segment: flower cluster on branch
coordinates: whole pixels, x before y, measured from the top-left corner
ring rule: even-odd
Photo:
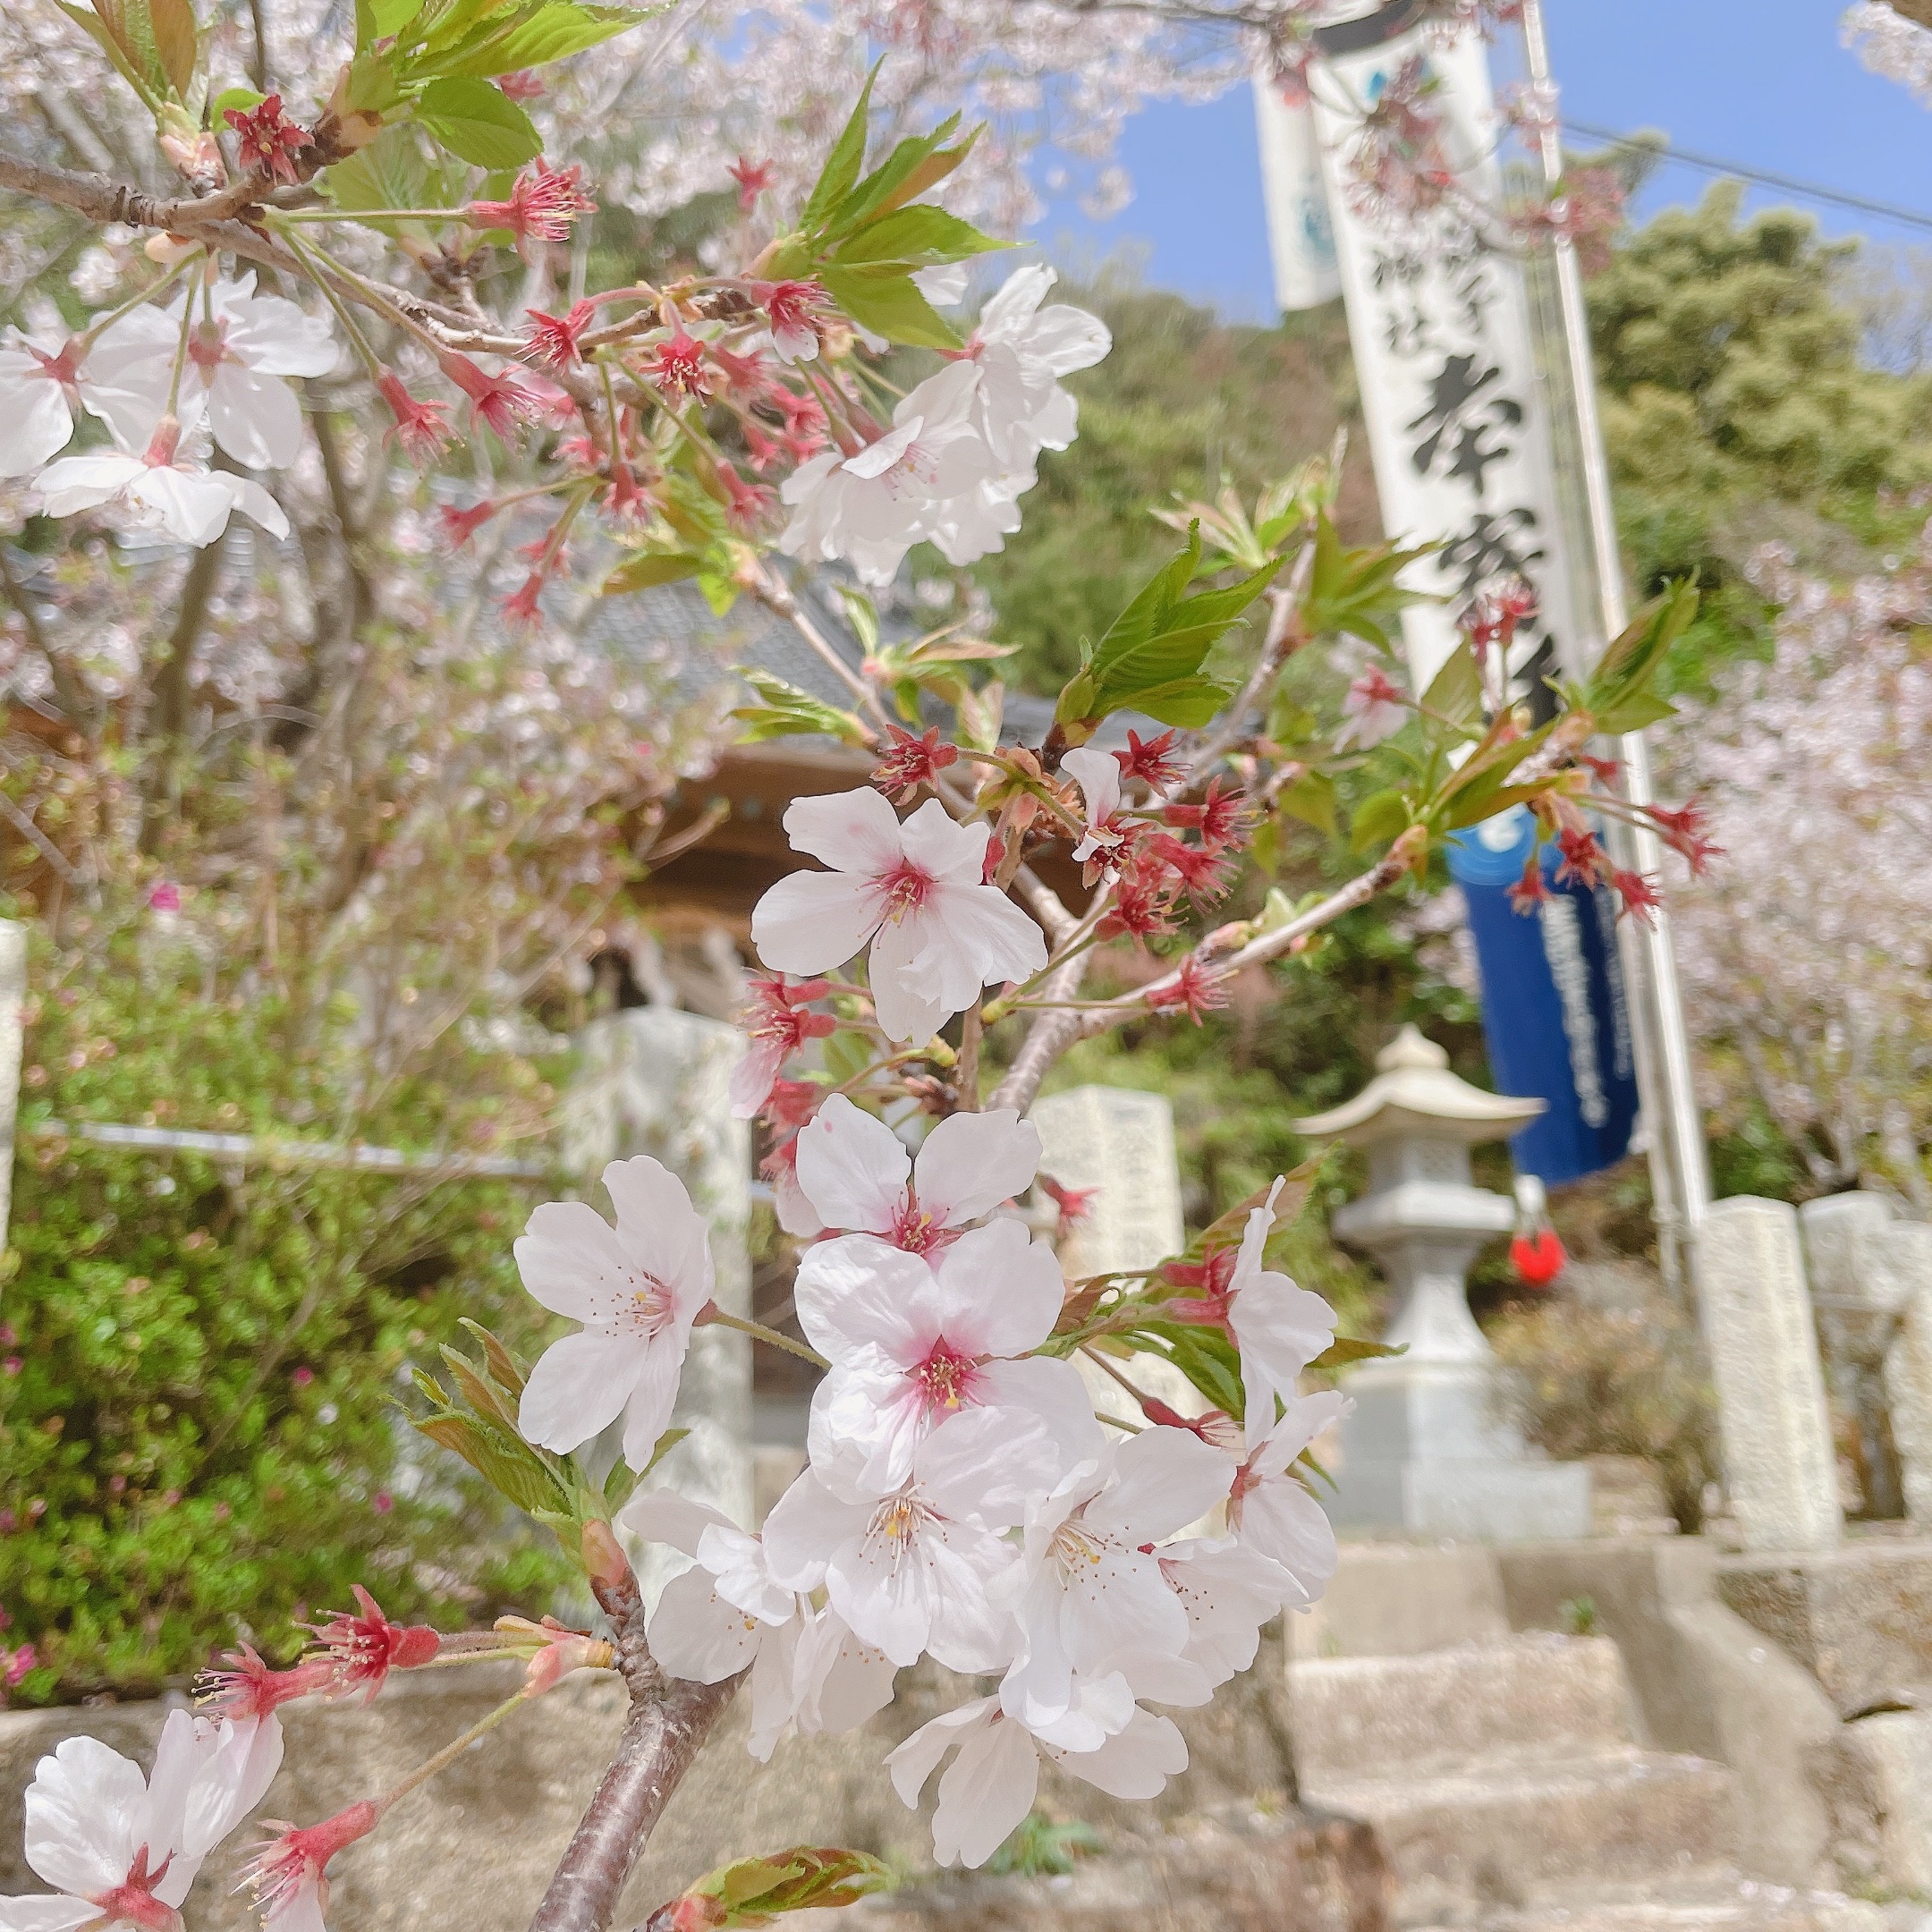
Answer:
[[[675,1175],[646,1157],[606,1170],[614,1224],[582,1200],[539,1208],[515,1249],[524,1286],[573,1328],[526,1368],[493,1335],[419,1380],[420,1429],[560,1538],[599,1605],[597,1631],[513,1617],[455,1637],[391,1624],[367,1591],[286,1671],[244,1648],[216,1667],[200,1712],[171,1717],[150,1775],[82,1739],[43,1762],[29,1801],[29,1857],[55,1894],[0,1902],[0,1924],[54,1932],[104,1920],[173,1932],[194,1868],[261,1799],[279,1756],[282,1703],[376,1692],[393,1670],[519,1658],[522,1688],[402,1781],[315,1825],[274,1825],[249,1871],[270,1925],[319,1932],[332,1862],[470,1743],[577,1669],[615,1670],[632,1699],[623,1741],[537,1919],[542,1932],[605,1927],[643,1837],[741,1679],[750,1684],[752,1750],[864,1722],[921,1657],[998,1682],[894,1750],[889,1772],[910,1804],[939,1771],[934,1848],[941,1861],[981,1864],[1030,1809],[1043,1758],[1120,1798],[1150,1798],[1186,1761],[1173,1718],[1254,1660],[1263,1623],[1319,1595],[1335,1559],[1307,1453],[1346,1403],[1300,1386],[1311,1364],[1335,1362],[1330,1310],[1267,1261],[1284,1182],[1154,1269],[1071,1279],[1020,1203],[1037,1186],[1063,1229],[1092,1207],[1045,1174],[1027,1112],[1053,1062],[1079,1037],[1164,1013],[1200,1021],[1235,975],[1288,957],[1371,897],[1420,875],[1447,835],[1522,803],[1575,876],[1608,877],[1640,913],[1654,882],[1604,869],[1602,819],[1631,813],[1589,744],[1667,715],[1649,686],[1694,597],[1660,597],[1540,724],[1492,675],[1527,608],[1518,586],[1490,585],[1463,616],[1464,642],[1424,691],[1411,690],[1393,639],[1416,550],[1340,542],[1331,465],[1315,462],[1247,506],[1230,494],[1164,513],[1185,540],[1088,649],[1035,743],[1003,731],[997,645],[957,632],[890,637],[860,590],[848,600],[868,654],[856,670],[819,636],[774,554],[888,584],[919,542],[963,565],[1013,531],[1041,456],[1077,433],[1071,377],[1109,350],[1095,318],[1049,301],[1051,270],[1021,267],[961,327],[967,265],[1002,244],[929,196],[966,170],[979,137],[881,100],[893,138],[875,141],[874,74],[812,178],[741,153],[728,177],[764,237],[737,262],[554,297],[547,270],[610,188],[546,160],[529,69],[615,38],[637,16],[572,0],[366,0],[339,64],[301,68],[309,88],[211,89],[186,0],[120,0],[80,20],[140,102],[185,191],[170,197],[0,155],[0,188],[144,233],[142,284],[77,326],[0,349],[0,464],[53,516],[98,513],[208,551],[238,510],[275,538],[305,445],[301,384],[358,383],[410,460],[431,466],[462,437],[495,466],[491,487],[442,519],[453,545],[515,526],[526,569],[504,615],[530,626],[587,550],[613,596],[690,578],[719,608],[749,593],[794,626],[851,698],[836,706],[760,672],[736,718],[745,739],[826,733],[877,758],[871,784],[791,802],[784,825],[803,867],[766,893],[750,921],[759,961],[732,1103],[762,1125],[783,1226],[804,1247],[794,1295],[803,1343],[720,1309],[706,1224]],[[722,1322],[818,1366],[805,1471],[757,1530],[654,1482],[694,1328]],[[1352,799],[1345,875],[1333,890],[1214,924],[1243,854],[1296,817],[1335,829],[1341,780]],[[853,1898],[874,1877],[854,1854],[805,1848],[700,1881],[660,1917],[696,1925],[735,1886],[780,1910]],[[1436,171],[1425,80],[1405,75],[1361,119],[1365,191],[1420,207]],[[1302,715],[1283,680],[1295,652],[1347,639],[1377,655],[1335,720]],[[618,1532],[674,1550],[691,1565],[647,1606]],[[477,292],[494,249],[531,265],[521,312],[493,316]],[[1690,810],[1648,818],[1687,856],[1709,850]],[[1088,985],[1108,947],[1139,955],[1126,991]],[[338,450],[318,457],[344,536],[353,510]],[[594,1479],[589,1447],[606,1430],[621,1438],[617,1466]],[[1438,30],[1463,31],[1495,8],[1443,3]],[[936,364],[902,393],[887,350]],[[1267,23],[1275,41],[1308,21],[1293,5]]]

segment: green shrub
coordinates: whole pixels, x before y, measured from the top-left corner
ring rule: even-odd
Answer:
[[[120,1122],[314,1140],[329,1138],[359,1040],[352,1001],[307,1017],[273,992],[223,996],[186,955],[157,954],[150,919],[61,953],[36,945],[7,1281],[0,1292],[0,1600],[10,1643],[32,1642],[39,1661],[15,1699],[147,1688],[194,1671],[216,1649],[245,1639],[279,1657],[295,1647],[291,1618],[320,1617],[366,1582],[394,1615],[456,1626],[544,1598],[561,1569],[555,1551],[509,1537],[462,1466],[412,1436],[394,1402],[406,1361],[429,1360],[466,1313],[520,1337],[536,1312],[518,1287],[510,1247],[532,1198],[527,1183],[258,1165],[228,1168],[202,1155],[106,1148],[45,1133],[47,1122]],[[548,1101],[540,1069],[515,1055],[456,1046],[427,1075],[403,1079],[355,1131],[367,1141],[413,1148],[487,1146],[504,1108]]]

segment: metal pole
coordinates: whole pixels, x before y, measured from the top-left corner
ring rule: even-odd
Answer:
[[[1655,1186],[1659,1163],[1655,1152],[1652,1164],[1660,1234],[1669,1264],[1679,1236],[1693,1241],[1710,1201],[1707,1158],[1667,911],[1659,905],[1648,928],[1637,924],[1631,950],[1641,951],[1649,1053],[1640,1052],[1640,1071],[1648,1059],[1655,1085],[1643,1097],[1653,1149],[1669,1149],[1663,1187]],[[1623,631],[1628,618],[1580,267],[1570,239],[1559,232],[1554,238],[1555,275],[1579,433],[1590,538],[1606,642]],[[1540,89],[1550,86],[1550,68],[1541,0],[1522,0],[1521,18],[1530,82]],[[1630,733],[1619,741],[1626,795],[1633,805],[1655,801],[1648,752],[1641,733]],[[1661,880],[1663,849],[1654,829],[1632,827],[1631,853],[1636,869]],[[1562,179],[1561,134],[1553,120],[1541,129],[1539,145],[1546,182],[1554,190]]]

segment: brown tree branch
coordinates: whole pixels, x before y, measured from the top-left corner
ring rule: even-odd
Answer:
[[[667,1803],[737,1689],[738,1678],[710,1686],[671,1679],[634,1699],[616,1751],[538,1907],[530,1932],[606,1932],[633,1866]]]

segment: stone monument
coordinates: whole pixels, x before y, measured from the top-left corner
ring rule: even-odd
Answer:
[[[1467,1304],[1466,1271],[1480,1247],[1514,1224],[1513,1203],[1470,1182],[1470,1147],[1505,1137],[1543,1111],[1543,1100],[1496,1096],[1474,1088],[1451,1073],[1444,1050],[1408,1025],[1377,1057],[1377,1075],[1352,1102],[1297,1123],[1306,1136],[1343,1140],[1366,1150],[1370,1166],[1370,1190],[1332,1217],[1336,1238],[1373,1256],[1401,1298],[1384,1339],[1407,1353],[1363,1364],[1345,1384],[1357,1406],[1342,1431],[1335,1496],[1324,1498],[1336,1524],[1487,1541],[1581,1537],[1590,1528],[1590,1482],[1586,1465],[1535,1460],[1497,1402],[1497,1364]]]
[[[1872,1513],[1880,1516],[1907,1516],[1922,1528],[1932,1530],[1932,1226],[1898,1220],[1889,1198],[1860,1190],[1809,1201],[1799,1208],[1811,1297],[1828,1370],[1842,1402],[1857,1420],[1868,1470]]]
[[[1733,1196],[1714,1203],[1699,1227],[1693,1255],[1693,1271],[1717,1403],[1725,1485],[1746,1552],[1817,1553],[1837,1547],[1843,1529],[1834,1445],[1795,1210],[1785,1201]]]
[[[744,1041],[737,1028],[665,1005],[621,1010],[590,1024],[578,1036],[579,1066],[566,1101],[563,1153],[572,1172],[582,1174],[599,1209],[610,1211],[593,1186],[607,1162],[642,1154],[655,1157],[681,1178],[710,1223],[717,1305],[726,1312],[750,1317],[750,1272],[746,1243],[750,1203],[750,1156],[748,1125],[731,1115],[727,1085]],[[694,1331],[673,1420],[691,1432],[660,1464],[661,1479],[750,1527],[754,1519],[750,1344],[749,1337],[714,1324]],[[684,1565],[684,1559],[652,1545],[639,1572],[648,1596]]]
[[[1041,1174],[1068,1188],[1095,1191],[1085,1214],[1057,1243],[1062,1267],[1070,1279],[1112,1271],[1148,1268],[1181,1252],[1186,1239],[1172,1106],[1157,1093],[1090,1085],[1043,1097],[1029,1115],[1041,1137]],[[1121,1367],[1137,1388],[1156,1396],[1182,1414],[1198,1414],[1208,1404],[1174,1365],[1139,1354]],[[1136,1420],[1139,1412],[1126,1391],[1089,1358],[1074,1358],[1100,1412]]]

